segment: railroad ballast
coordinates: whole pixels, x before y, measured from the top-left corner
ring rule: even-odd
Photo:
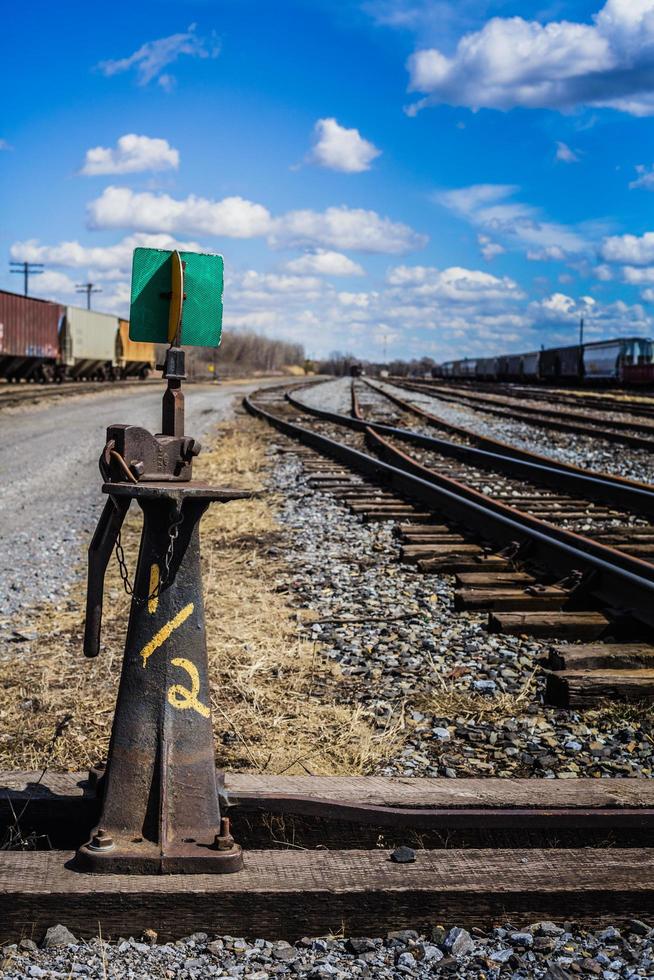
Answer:
[[[70,378],[92,380],[111,380],[129,377],[146,377],[155,364],[155,348],[153,344],[134,342],[129,339],[128,322],[112,315],[60,304],[0,290],[0,377],[12,381],[26,380],[48,382]]]
[[[627,385],[650,385],[654,383],[654,341],[643,337],[627,337],[524,353],[482,358],[469,358],[441,363],[432,369],[432,377],[442,378],[535,382],[539,381],[575,383],[592,382],[617,383]]]

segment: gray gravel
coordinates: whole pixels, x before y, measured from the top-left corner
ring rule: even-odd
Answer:
[[[632,920],[620,929],[612,926],[587,933],[569,922],[560,927],[549,921],[529,924],[505,923],[489,932],[436,925],[426,934],[409,929],[389,933],[383,938],[362,937],[303,939],[293,945],[283,941],[248,940],[226,936],[213,938],[202,932],[173,943],[154,944],[131,938],[109,943],[96,939],[87,942],[65,941],[66,930],[60,926],[50,930],[44,949],[28,940],[3,948],[2,976],[8,980],[23,978],[125,978],[159,977],[170,978],[241,977],[245,980],[268,980],[273,977],[304,977],[308,980],[346,980],[351,977],[396,980],[406,977],[453,977],[468,980],[494,980],[498,978],[552,980],[568,980],[580,976],[612,980],[654,976],[654,945],[652,928],[638,920]],[[64,944],[53,945],[60,938]]]
[[[302,403],[315,408],[349,414],[351,407],[351,378],[343,377],[307,388],[295,393],[295,398]]]
[[[485,614],[454,612],[452,576],[425,575],[398,561],[399,545],[392,522],[362,523],[331,495],[310,488],[302,465],[294,455],[282,454],[275,468],[272,488],[285,496],[281,519],[290,534],[283,551],[291,569],[281,580],[294,602],[315,612],[320,620],[306,627],[324,655],[339,663],[344,677],[343,699],[362,706],[379,731],[400,725],[408,737],[400,754],[378,770],[383,775],[458,776],[506,776],[564,778],[583,776],[652,776],[651,714],[630,709],[598,709],[581,713],[544,707],[539,662],[546,657],[549,645],[532,639],[488,634]],[[365,621],[349,624],[329,622],[349,615]]]
[[[97,461],[104,445],[107,424],[128,422],[159,431],[162,387],[148,384],[143,388],[117,389],[59,399],[58,401],[2,410],[3,436],[0,446],[0,551],[4,559],[0,564],[0,592],[3,618],[22,610],[28,611],[35,603],[61,598],[71,583],[84,541],[92,532],[104,502]],[[234,384],[187,386],[187,431],[205,439],[212,426],[230,414],[235,397],[266,383],[258,382],[249,386]]]

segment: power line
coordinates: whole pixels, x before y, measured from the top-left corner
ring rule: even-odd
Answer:
[[[102,288],[95,287],[93,283],[89,282],[84,284],[76,284],[76,293],[86,293],[87,299],[87,309],[91,310],[91,295],[97,293],[102,292]]]
[[[10,260],[10,273],[23,274],[24,280],[24,295],[28,297],[29,291],[29,278],[30,274],[35,275],[42,274],[43,270],[43,264],[26,261],[18,261]]]

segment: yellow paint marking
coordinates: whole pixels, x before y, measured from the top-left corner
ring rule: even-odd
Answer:
[[[199,673],[195,665],[189,660],[182,658],[173,658],[171,664],[185,670],[189,676],[191,683],[191,691],[180,684],[173,685],[169,688],[167,697],[170,705],[179,710],[185,710],[191,708],[207,719],[210,715],[210,709],[198,700],[197,696],[200,689]]]
[[[157,611],[159,600],[158,594],[153,595],[158,587],[160,579],[160,573],[158,564],[153,563],[150,570],[150,577],[148,595],[152,597],[148,599],[148,613],[153,614]]]
[[[141,650],[140,655],[143,659],[143,666],[145,667],[148,659],[170,636],[174,631],[181,626],[192,613],[194,609],[194,604],[189,602],[180,612],[161,628],[149,642]]]

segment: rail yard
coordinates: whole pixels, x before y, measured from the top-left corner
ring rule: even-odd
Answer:
[[[160,394],[158,384],[53,386],[54,396],[0,403],[0,414],[21,447],[23,500],[13,480],[3,486],[3,705],[0,734],[3,851],[0,863],[4,971],[7,976],[68,975],[77,963],[110,975],[274,976],[646,977],[652,973],[652,702],[654,701],[654,493],[649,449],[650,401],[644,392],[626,403],[609,393],[565,397],[542,387],[529,399],[509,383],[492,391],[480,385],[360,377],[186,389],[191,431],[209,445],[194,463],[202,480],[231,486],[230,503],[203,518],[202,561],[209,668],[174,697],[212,715],[225,855],[236,865],[225,874],[197,873],[189,863],[192,846],[160,844],[180,865],[173,874],[152,874],[136,843],[123,852],[105,828],[114,789],[105,774],[140,521],[128,513],[122,536],[122,571],[107,551],[107,580],[99,659],[83,662],[83,553],[98,513],[91,444],[101,442],[104,423],[120,416],[150,427]],[[139,618],[159,615],[150,590],[146,612],[134,605],[126,649]],[[65,508],[44,513],[43,500],[68,488]],[[177,657],[190,658],[190,639],[176,645]],[[123,471],[104,471],[119,493]],[[129,755],[117,790],[129,784]],[[119,865],[101,874],[92,861]]]

